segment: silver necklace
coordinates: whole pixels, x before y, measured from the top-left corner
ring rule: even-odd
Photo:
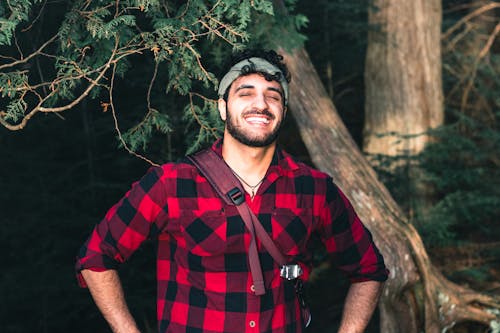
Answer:
[[[255,189],[263,182],[265,177],[260,180],[257,184],[253,185],[253,186],[248,183],[240,176],[231,168],[230,168],[233,174],[241,181],[247,186],[251,189],[251,197],[252,199],[255,195]]]

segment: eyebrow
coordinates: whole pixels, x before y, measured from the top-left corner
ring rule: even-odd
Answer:
[[[238,87],[237,87],[235,91],[237,92],[243,89],[248,89],[255,88],[255,86],[246,84],[247,85],[242,85]]]
[[[237,92],[244,89],[252,89],[256,87],[253,85],[248,84],[244,84],[236,88],[235,92]],[[283,93],[280,89],[273,87],[267,87],[266,90],[274,91],[278,93],[283,97]]]

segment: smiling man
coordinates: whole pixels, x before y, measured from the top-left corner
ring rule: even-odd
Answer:
[[[382,285],[388,274],[382,258],[369,233],[354,211],[349,201],[328,175],[298,162],[277,146],[276,140],[286,114],[290,76],[281,56],[272,51],[253,50],[236,55],[220,81],[218,108],[225,125],[224,136],[210,148],[230,168],[245,190],[244,200],[289,263],[283,266],[277,264],[258,238],[257,248],[264,285],[254,283],[249,255],[252,236],[234,205],[226,204],[190,159],[153,168],[112,208],[95,228],[89,239],[81,249],[76,267],[81,286],[88,286],[98,307],[114,332],[140,332],[128,309],[116,268],[131,256],[147,238],[157,241],[158,317],[159,332],[233,333],[252,332],[303,332],[309,318],[301,317],[301,302],[296,293],[297,281],[306,280],[312,268],[311,241],[320,239],[334,264],[349,277],[352,283],[346,299],[339,333],[363,332],[376,306]]]

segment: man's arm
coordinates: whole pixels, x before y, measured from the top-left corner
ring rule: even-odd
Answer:
[[[121,283],[118,274],[116,270],[108,270],[100,272],[84,269],[81,273],[97,306],[110,326],[114,333],[138,333],[140,332],[130,312],[126,303]]]
[[[363,282],[352,283],[350,287],[345,301],[342,319],[338,333],[362,333],[368,324],[377,305],[382,289],[383,283],[376,281],[367,281]]]

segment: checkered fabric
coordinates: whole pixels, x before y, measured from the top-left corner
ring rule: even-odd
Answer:
[[[151,169],[140,181],[136,182],[123,198],[109,210],[104,219],[96,226],[88,240],[79,252],[76,268],[81,286],[85,288],[85,282],[79,272],[83,269],[98,270],[115,269],[130,256],[147,238],[158,242],[157,265],[157,311],[159,332],[226,333],[258,332],[276,333],[287,332],[303,332],[299,307],[292,283],[279,277],[279,267],[259,243],[259,253],[265,280],[266,293],[263,297],[254,295],[247,253],[251,237],[235,207],[225,205],[208,182],[187,159],[179,163],[170,163]],[[264,180],[253,200],[246,193],[246,201],[280,249],[293,262],[299,262],[309,273],[312,255],[310,247],[317,234],[336,265],[354,282],[370,280],[384,281],[388,276],[383,259],[373,242],[370,234],[358,218],[348,200],[327,175],[295,161],[283,151],[278,148]],[[218,140],[212,147],[220,156],[222,142]]]

